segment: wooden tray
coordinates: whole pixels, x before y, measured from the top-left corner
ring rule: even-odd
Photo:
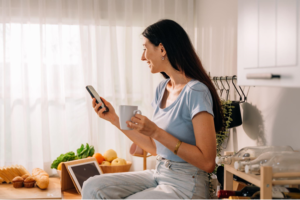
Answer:
[[[12,184],[0,184],[0,199],[60,199],[62,198],[61,191],[60,178],[56,178],[52,177],[54,178],[49,178],[49,185],[47,189],[46,190],[42,190],[36,187],[32,188],[14,188]]]

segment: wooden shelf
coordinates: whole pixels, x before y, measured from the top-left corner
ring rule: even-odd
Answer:
[[[232,190],[233,188],[233,175],[239,176],[241,178],[261,188],[261,199],[272,199],[272,186],[275,185],[290,185],[294,186],[296,185],[300,185],[300,170],[299,172],[291,173],[273,173],[272,171],[272,167],[266,166],[262,166],[260,171],[260,175],[247,174],[243,172],[237,171],[233,166],[225,164],[224,167],[224,190]],[[290,177],[296,178],[298,179],[286,180],[272,180],[275,178],[292,178]]]

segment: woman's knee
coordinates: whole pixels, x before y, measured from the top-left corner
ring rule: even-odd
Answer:
[[[90,178],[86,180],[83,184],[82,191],[82,197],[88,199],[88,198],[92,199],[93,198],[97,198],[97,191],[102,188],[107,186],[107,181],[104,175],[100,175],[98,176],[90,177]]]

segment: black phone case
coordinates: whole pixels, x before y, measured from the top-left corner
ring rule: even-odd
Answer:
[[[87,85],[86,87],[87,91],[88,91],[92,98],[95,98],[93,94],[89,89]],[[106,109],[104,112],[104,113],[109,111],[108,107],[105,105],[103,101],[102,102],[102,103]],[[96,98],[96,103],[98,104],[99,103]],[[102,107],[103,106],[100,106],[100,110]]]

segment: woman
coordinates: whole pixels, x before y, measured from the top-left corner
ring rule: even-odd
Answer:
[[[153,199],[158,198],[162,199],[195,198],[209,198],[208,179],[207,173],[212,173],[215,167],[216,147],[216,133],[222,129],[223,125],[222,112],[218,95],[210,79],[203,68],[201,63],[194,50],[188,36],[182,27],[172,20],[162,20],[147,27],[143,33],[144,39],[144,50],[141,60],[147,62],[152,73],[161,73],[166,79],[158,85],[152,105],[154,109],[154,113],[152,122],[145,116],[137,114],[126,124],[133,129],[128,131],[120,129],[119,119],[111,104],[102,98],[104,102],[109,108],[109,112],[103,113],[105,108],[98,110],[101,105],[97,104],[94,98],[92,103],[95,111],[100,117],[110,122],[118,128],[135,143],[153,155],[157,155],[157,162],[156,169],[143,171],[113,174],[107,174],[90,178],[83,184],[82,198],[114,198]]]

